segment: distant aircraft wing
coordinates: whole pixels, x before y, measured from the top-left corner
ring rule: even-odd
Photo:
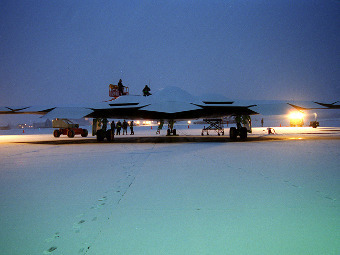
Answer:
[[[319,105],[323,106],[329,109],[340,109],[340,104],[335,104],[339,102],[340,101],[336,101],[336,102],[328,104],[327,103],[313,102]]]
[[[296,109],[296,110],[301,111],[308,110],[309,109],[313,109],[311,108],[307,108],[299,106],[289,103],[286,103],[289,105]]]
[[[339,105],[335,104],[339,101],[329,104],[325,103],[313,102],[316,104],[321,106],[315,107],[316,106],[308,107],[304,107],[289,103],[288,104],[296,109],[300,111],[308,110],[321,109],[340,109],[340,105],[338,104]],[[322,106],[324,107],[319,107]]]
[[[31,106],[27,107],[0,107],[0,114],[32,114],[45,115],[56,108],[57,107],[48,108],[50,107],[36,107]]]

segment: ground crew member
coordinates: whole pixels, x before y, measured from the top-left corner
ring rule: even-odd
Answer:
[[[114,131],[116,127],[115,124],[115,122],[113,120],[111,123],[111,130],[113,130]]]
[[[147,86],[149,85],[145,85],[144,89],[143,90],[143,96],[147,96],[151,95],[150,91],[151,89]]]
[[[114,137],[115,133],[115,127],[116,129],[115,124],[115,123],[113,120],[111,123],[111,141]]]
[[[105,132],[107,129],[107,125],[108,121],[105,117],[102,121],[102,128]]]
[[[133,129],[134,123],[132,120],[130,123],[130,135],[134,135],[134,130]]]
[[[121,120],[119,120],[116,125],[116,135],[120,135],[120,133],[122,125],[120,121]]]
[[[124,119],[122,127],[123,129],[123,134],[124,136],[124,132],[126,136],[127,134],[127,130],[128,124]]]
[[[160,134],[160,130],[162,129],[164,124],[164,120],[160,120],[156,133],[156,134]]]
[[[118,83],[118,86],[119,96],[122,96],[123,94],[124,87],[122,83],[122,79],[120,79]]]

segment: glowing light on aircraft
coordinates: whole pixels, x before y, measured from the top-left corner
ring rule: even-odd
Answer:
[[[304,114],[302,112],[298,111],[294,111],[289,114],[290,124],[291,127],[296,127],[294,126],[302,127],[304,125],[304,121],[303,120]]]
[[[293,111],[295,112],[291,112],[289,115],[289,119],[294,120],[298,119],[302,119],[304,116],[304,114],[303,113],[298,111]]]

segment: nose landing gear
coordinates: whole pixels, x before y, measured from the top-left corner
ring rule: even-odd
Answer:
[[[169,120],[168,123],[167,136],[173,135],[176,136],[176,129],[173,128],[174,126],[175,121],[173,120]]]

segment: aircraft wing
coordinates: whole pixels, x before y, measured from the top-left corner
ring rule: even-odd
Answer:
[[[234,105],[228,101],[204,101],[200,100],[181,89],[176,87],[168,87],[153,95],[148,97],[138,96],[122,96],[113,101],[106,102],[88,107],[0,107],[0,114],[37,114],[44,115],[45,118],[53,119],[57,118],[78,119],[83,117],[94,118],[132,119],[165,120],[181,120],[222,117],[230,115],[253,115],[258,113],[250,109],[251,106]]]
[[[57,107],[55,108],[44,115],[44,118],[53,119],[59,118],[70,119],[79,119],[87,116],[92,113],[93,113],[93,110],[89,108],[81,107]]]
[[[93,112],[93,110],[87,108],[81,107],[46,107],[30,106],[28,107],[0,107],[0,114],[31,114],[42,115],[47,118],[51,119],[60,118],[73,119],[77,119],[82,118],[89,114]]]
[[[283,115],[287,114],[292,111],[300,111],[302,112],[312,110],[335,109],[340,109],[339,105],[337,105],[331,104],[331,106],[328,104],[320,105],[316,102],[308,101],[284,101],[272,100],[274,101],[269,100],[261,101],[256,100],[250,102],[256,105],[250,108],[262,115]],[[243,105],[251,103],[248,101],[241,101]]]
[[[77,119],[84,117],[93,118],[133,119],[164,120],[184,120],[206,118],[219,118],[227,116],[248,115],[262,114],[263,115],[275,115],[286,114],[294,108],[298,110],[321,109],[310,107],[310,101],[308,106],[297,106],[297,104],[280,101],[257,101],[247,102],[243,101],[217,100],[202,100],[177,87],[167,87],[147,97],[139,96],[122,96],[113,101],[103,102],[98,105],[87,107],[0,107],[0,114],[38,114],[43,115],[47,118],[52,119],[58,118]],[[335,108],[339,106],[334,103],[329,105],[324,106],[323,109]]]
[[[235,106],[231,105],[231,102],[211,102],[203,101],[191,95],[182,89],[175,87],[167,87],[152,95],[147,97],[139,96],[122,96],[109,103],[109,107],[99,108],[93,108],[93,112],[86,117],[96,118],[101,117],[123,119],[130,119],[167,120],[183,120],[205,118],[209,118],[222,117],[230,115],[252,115],[257,113],[249,108],[249,106]]]

